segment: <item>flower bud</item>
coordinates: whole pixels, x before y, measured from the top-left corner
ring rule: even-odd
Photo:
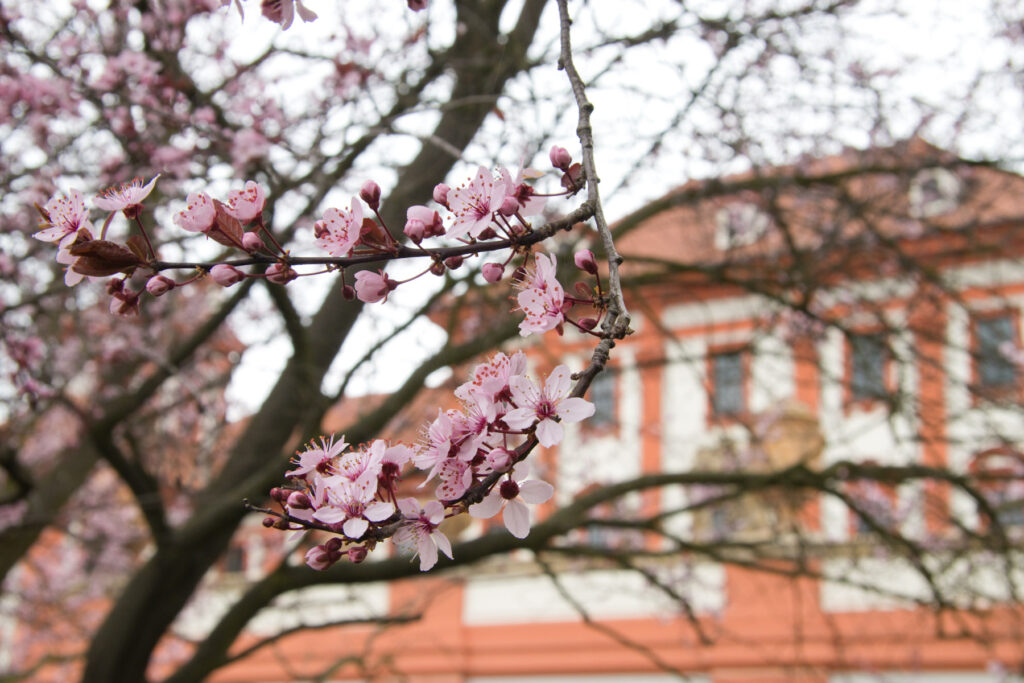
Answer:
[[[267,279],[273,283],[283,285],[297,278],[298,274],[291,268],[285,264],[279,262],[271,265],[266,272]]]
[[[275,487],[270,490],[270,495],[273,500],[279,503],[284,503],[287,499],[290,494],[290,490],[279,487]]]
[[[503,448],[497,448],[488,453],[487,460],[492,469],[499,472],[507,470],[512,462],[512,456],[510,452]]]
[[[446,267],[452,270],[458,269],[463,263],[463,257],[458,255],[448,257],[443,261]]]
[[[569,152],[564,148],[556,145],[552,147],[549,153],[549,158],[553,167],[560,170],[567,171],[572,162],[572,158]]]
[[[340,550],[342,546],[342,540],[337,537],[333,537],[327,541],[323,544],[324,548],[329,552],[336,552]]]
[[[366,559],[368,552],[364,546],[356,546],[348,549],[348,556],[350,561],[357,564],[362,562]]]
[[[429,269],[431,273],[437,276],[443,276],[446,271],[445,264],[438,262],[434,262]]]
[[[575,265],[580,269],[592,275],[596,275],[598,271],[595,257],[592,251],[585,249],[575,253],[574,258]]]
[[[294,491],[287,497],[287,504],[289,508],[301,510],[310,509],[312,506],[311,502],[307,494],[301,491]]]
[[[577,323],[580,327],[588,331],[589,331],[595,328],[597,324],[597,320],[592,318],[582,318],[577,321]]]
[[[156,275],[147,282],[146,288],[149,293],[155,297],[161,296],[171,290],[176,286],[176,281],[161,275]]]
[[[262,521],[262,526],[266,528],[271,528],[275,525],[276,521],[275,517],[271,517],[267,516]]]
[[[503,275],[504,266],[498,263],[492,263],[485,263],[482,268],[482,273],[485,280],[489,283],[496,283],[500,281]]]
[[[481,231],[477,236],[478,239],[482,241],[493,239],[497,237],[497,233],[492,227],[488,226]]]
[[[210,269],[210,274],[216,283],[224,287],[229,287],[245,279],[245,274],[236,267],[226,264],[217,264]]]
[[[447,199],[450,187],[444,183],[438,183],[433,190],[433,200],[446,208],[449,208]]]
[[[343,298],[349,301],[355,300],[356,296],[355,289],[350,285],[344,285],[342,292]]]
[[[512,216],[516,214],[519,209],[519,202],[514,196],[506,196],[499,208],[499,213],[504,216]]]
[[[359,194],[360,198],[365,202],[375,211],[379,208],[381,195],[381,189],[377,183],[371,180],[367,180],[363,185]]]
[[[247,232],[243,234],[242,243],[244,249],[249,252],[256,252],[264,249],[264,244],[262,240],[256,232]]]
[[[407,221],[403,230],[404,234],[415,244],[419,245],[422,241],[425,235],[426,229],[426,225],[420,220],[414,218]]]

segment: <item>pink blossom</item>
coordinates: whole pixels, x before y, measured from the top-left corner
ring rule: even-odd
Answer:
[[[223,287],[229,287],[245,279],[245,274],[236,267],[226,264],[218,264],[211,267],[210,274],[215,282]]]
[[[65,196],[59,197],[55,196],[48,201],[44,208],[49,217],[50,225],[32,235],[39,240],[52,243],[61,243],[66,239],[76,234],[82,226],[92,231],[92,226],[88,219],[88,214],[85,208],[82,194],[77,190],[73,189]]]
[[[313,569],[319,571],[325,570],[342,558],[343,552],[341,551],[342,541],[338,538],[331,538],[323,544],[315,546],[308,551],[305,556],[306,564]]]
[[[422,223],[423,227],[423,238],[438,236],[445,234],[445,229],[442,221],[437,211],[421,205],[417,205],[407,208],[407,224],[416,221]]]
[[[447,208],[448,208],[448,196],[451,188],[445,183],[439,183],[433,188],[432,197],[435,202]]]
[[[526,356],[521,350],[509,357],[500,352],[491,357],[490,361],[478,365],[474,368],[470,381],[459,386],[454,392],[457,397],[464,401],[470,401],[473,395],[481,395],[489,399],[502,398],[509,398],[509,381],[512,377],[523,375],[526,369]]]
[[[261,214],[265,204],[265,195],[261,186],[253,181],[247,181],[242,190],[234,190],[228,193],[227,213],[242,222],[251,221]]]
[[[356,540],[363,537],[371,522],[380,522],[387,519],[394,513],[395,507],[393,503],[373,500],[376,493],[376,487],[361,487],[358,482],[350,481],[343,476],[325,478],[324,483],[328,504],[320,508],[313,514],[313,518],[325,524],[341,524],[343,533],[351,539]]]
[[[355,289],[357,297],[365,303],[373,303],[385,300],[390,291],[397,287],[397,283],[382,272],[359,271],[355,276]]]
[[[581,398],[568,396],[571,389],[570,371],[564,364],[554,369],[547,379],[543,389],[539,389],[533,381],[523,376],[511,377],[509,384],[513,401],[518,407],[508,412],[504,417],[504,421],[511,429],[526,429],[536,424],[536,436],[541,446],[550,447],[560,442],[564,434],[564,429],[558,421],[571,423],[578,422],[593,415],[595,409],[592,403]]]
[[[323,219],[315,224],[314,228],[317,244],[331,255],[340,258],[349,257],[353,248],[359,243],[363,218],[362,206],[356,198],[352,198],[350,212],[333,208],[329,208],[325,211]]]
[[[527,317],[520,323],[520,334],[525,337],[532,333],[543,333],[556,328],[564,322],[564,291],[556,276],[556,257],[538,253],[535,260],[535,267],[523,283],[524,289],[517,297],[519,307]]]
[[[439,501],[431,500],[421,507],[415,498],[406,498],[398,501],[398,507],[405,519],[403,525],[394,535],[394,540],[400,549],[420,555],[420,571],[427,571],[437,563],[439,548],[450,560],[453,556],[450,541],[438,528],[445,518],[444,507]]]
[[[296,11],[305,23],[311,22],[317,19],[317,15],[306,7],[301,0],[262,0],[261,8],[263,16],[272,21],[281,25],[282,30],[286,30],[292,25]]]
[[[506,195],[505,181],[496,181],[493,175],[481,165],[474,179],[469,184],[448,191],[447,198],[450,207],[455,216],[455,220],[448,232],[450,237],[459,238],[468,235],[476,238],[491,223],[493,213],[499,209]]]
[[[187,196],[185,208],[174,216],[174,222],[186,231],[207,233],[215,224],[216,211],[214,202],[207,194],[200,192],[193,192]]]
[[[321,436],[319,446],[311,440],[303,452],[297,452],[293,463],[297,465],[296,469],[289,471],[284,475],[288,478],[294,478],[305,479],[309,473],[315,471],[325,476],[331,470],[330,466],[334,458],[344,451],[348,446],[343,435],[336,444],[334,434],[329,437]]]
[[[537,197],[533,188],[524,182],[524,175],[528,172],[533,176],[540,174],[532,169],[520,169],[513,180],[510,172],[504,168],[499,169],[505,189],[506,195],[503,200],[502,215],[514,215],[517,211],[524,216],[531,216],[541,214],[546,204],[546,199],[542,197]],[[507,208],[504,204],[510,204]]]
[[[93,200],[94,205],[101,210],[112,211],[125,210],[139,205],[152,191],[160,175],[159,174],[144,186],[142,178],[136,178],[129,183],[122,184],[119,188],[110,188],[104,191],[102,195],[97,195]]]
[[[510,476],[497,484],[483,501],[469,507],[469,513],[472,517],[480,519],[489,519],[503,509],[503,522],[510,533],[517,538],[526,538],[530,530],[530,514],[527,504],[539,504],[547,501],[552,497],[554,490],[549,483],[538,480],[525,480],[529,473],[529,463],[521,462],[515,466]]]

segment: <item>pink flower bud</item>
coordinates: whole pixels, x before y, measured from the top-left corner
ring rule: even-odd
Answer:
[[[271,528],[275,526],[276,518],[267,516],[262,521],[262,526],[266,528]]]
[[[485,280],[489,283],[496,283],[500,281],[503,275],[504,266],[498,263],[492,263],[485,263],[482,268],[482,273]]]
[[[149,293],[155,297],[161,296],[171,290],[176,286],[176,281],[161,275],[156,275],[147,282],[146,288]]]
[[[454,270],[460,267],[463,263],[463,257],[458,255],[454,255],[445,259],[444,263],[447,268]]]
[[[569,152],[564,148],[556,145],[552,147],[549,153],[549,158],[553,167],[564,172],[567,171],[572,162],[572,158]]]
[[[380,272],[376,273],[368,271],[361,271],[355,274],[355,291],[358,298],[365,303],[374,303],[386,299],[388,293],[397,287],[397,283],[389,279],[385,274]]]
[[[327,569],[340,559],[341,555],[337,550],[331,551],[323,545],[318,545],[308,551],[305,556],[306,564],[314,570],[322,571]]]
[[[286,265],[281,263],[274,263],[267,269],[266,274],[268,280],[276,284],[284,285],[298,277],[298,273]]]
[[[279,503],[284,503],[287,499],[290,494],[290,490],[279,487],[274,487],[269,492],[272,499]]]
[[[376,210],[380,207],[381,189],[377,183],[371,180],[367,180],[363,185],[359,194],[360,198],[369,205],[371,209]]]
[[[300,510],[310,509],[312,506],[311,502],[307,494],[301,491],[294,491],[287,497],[287,504],[289,508]]]
[[[488,226],[481,231],[477,236],[479,240],[484,241],[488,240],[493,239],[497,236],[497,232],[493,228]]]
[[[345,299],[349,301],[355,300],[356,296],[355,289],[350,285],[345,285],[342,290],[342,294]]]
[[[405,235],[409,237],[412,242],[418,245],[421,243],[425,235],[426,229],[426,225],[420,220],[414,218],[407,221],[403,231]]]
[[[438,212],[425,206],[418,205],[407,208],[407,220],[411,221],[416,220],[420,221],[425,225],[424,234],[424,238],[428,238],[445,234],[443,223]]]
[[[447,199],[450,187],[444,183],[438,183],[433,190],[433,200],[446,208],[449,208]]]
[[[597,324],[597,320],[592,318],[582,318],[577,321],[577,323],[580,327],[588,331],[592,330]]]
[[[366,559],[368,552],[364,546],[356,546],[348,550],[348,556],[350,561],[357,564],[362,562]]]
[[[503,448],[496,448],[487,455],[487,460],[492,469],[499,472],[507,470],[512,461],[512,456],[510,452]]]
[[[514,196],[506,196],[499,208],[499,213],[504,216],[514,216],[519,209],[519,202]]]
[[[596,275],[598,271],[596,261],[594,255],[590,250],[585,249],[577,252],[574,257],[575,265],[580,269],[592,275]]]
[[[243,234],[242,241],[243,248],[247,251],[251,252],[255,252],[263,250],[264,244],[262,240],[256,232],[247,232]]]
[[[215,282],[223,287],[229,287],[241,281],[246,277],[244,273],[235,267],[227,264],[217,264],[211,268],[210,273]]]
[[[436,262],[431,265],[430,270],[431,273],[437,276],[442,276],[446,273],[446,269],[443,263]]]

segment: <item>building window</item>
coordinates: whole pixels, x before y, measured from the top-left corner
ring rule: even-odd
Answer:
[[[711,356],[710,366],[711,384],[711,403],[712,413],[716,416],[734,416],[742,414],[745,410],[744,356],[740,350],[726,353],[719,353]]]
[[[884,339],[880,334],[860,334],[849,337],[849,386],[851,399],[855,401],[876,400],[884,398],[887,393],[885,378],[886,362],[888,354]]]
[[[734,203],[718,210],[715,216],[716,221],[715,248],[722,251],[754,244],[766,233],[770,223],[769,217],[756,206],[750,203]]]
[[[986,450],[975,455],[969,467],[972,474],[978,476],[977,489],[985,499],[1000,524],[1004,527],[1024,528],[1024,455],[1014,449],[1004,446]]]
[[[987,390],[1007,390],[1016,386],[1018,378],[1017,366],[1008,354],[1008,349],[1016,348],[1017,336],[1015,331],[1016,319],[1011,313],[977,318],[975,322],[974,337],[976,356],[976,382],[980,389]]]
[[[615,424],[617,419],[616,410],[616,382],[617,374],[615,370],[607,367],[597,375],[591,385],[589,398],[595,407],[595,412],[584,424],[589,427],[609,427]]]
[[[911,184],[909,195],[912,216],[919,218],[927,218],[937,216],[952,211],[958,206],[961,190],[961,183],[958,177],[949,170],[940,168],[925,169],[917,174]]]

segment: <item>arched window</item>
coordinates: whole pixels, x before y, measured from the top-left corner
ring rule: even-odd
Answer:
[[[1024,455],[1019,451],[1008,446],[1000,446],[978,452],[970,462],[969,472],[976,477],[976,486],[987,502],[999,523],[1004,527],[1024,527]],[[990,520],[982,519],[983,526]]]

